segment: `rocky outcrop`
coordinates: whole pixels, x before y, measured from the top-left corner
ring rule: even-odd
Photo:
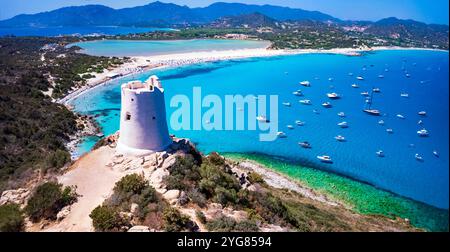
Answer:
[[[13,190],[9,190],[3,191],[3,192],[0,198],[0,205],[2,205],[12,203],[17,204],[21,206],[24,206],[26,202],[30,195],[30,191],[28,189],[22,188],[18,188],[20,189]]]

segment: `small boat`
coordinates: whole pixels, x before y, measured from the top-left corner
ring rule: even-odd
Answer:
[[[405,119],[405,117],[403,115],[399,114],[396,115],[396,116],[401,119]]]
[[[419,120],[417,124],[419,125],[423,124],[423,121],[421,120]]]
[[[379,120],[378,123],[380,125],[384,125],[385,124],[384,120]]]
[[[415,159],[422,162],[423,161],[423,157],[421,157],[417,152],[415,155]]]
[[[311,105],[312,104],[310,100],[300,100],[299,102],[305,105]]]
[[[389,68],[388,70],[387,68],[383,71],[388,72],[389,72]]]
[[[292,103],[286,102],[281,103],[285,106],[289,107],[292,105],[290,104]]]
[[[405,76],[408,78],[410,78],[412,76],[408,73],[407,72]]]
[[[410,97],[409,96],[409,94],[407,93],[401,93],[400,96],[406,98]]]
[[[418,115],[422,116],[426,116],[426,111],[422,111],[418,112]]]
[[[417,134],[420,136],[425,137],[429,135],[429,133],[426,129],[422,129],[422,130],[417,131]]]
[[[435,150],[434,149],[433,154],[434,156],[439,157],[439,153]]]
[[[380,115],[380,111],[375,109],[364,109],[363,112],[364,112],[371,115],[378,116]]]
[[[301,80],[300,85],[307,87],[310,87],[310,82],[308,81],[302,81]]]
[[[104,136],[104,134],[103,133],[100,133],[96,134],[96,137],[101,138],[105,137]]]
[[[384,78],[384,75],[378,75],[378,78]]]
[[[290,129],[294,129],[294,126],[290,125],[287,125],[287,128]]]
[[[336,93],[332,92],[334,93],[327,93],[327,97],[331,99],[339,99],[340,97],[340,95]]]
[[[356,79],[359,80],[363,80],[365,79],[361,76],[357,76]]]
[[[364,96],[369,96],[369,93],[367,92],[361,92],[361,95]]]
[[[392,134],[393,133],[393,129],[390,128],[386,129],[386,131],[387,133]]]
[[[344,112],[340,112],[336,114],[341,117],[345,117],[345,113]]]
[[[317,114],[321,114],[320,113],[318,110],[314,109],[313,108],[313,113]]]
[[[353,73],[349,72],[351,73],[348,73],[349,76],[353,76]]]
[[[287,137],[285,133],[280,131],[281,132],[277,132],[277,136],[280,138],[286,138]]]
[[[317,156],[317,158],[323,162],[328,163],[332,163],[332,161],[331,157],[326,155],[321,155],[323,156]]]
[[[321,105],[326,108],[331,108],[332,107],[331,103],[327,102],[326,102]]]
[[[344,121],[337,124],[337,125],[341,127],[342,128],[347,128],[348,127],[348,123]]]
[[[343,135],[339,135],[334,137],[336,140],[341,142],[346,141],[345,137],[341,136]]]
[[[334,79],[330,77],[329,79],[328,77],[328,81],[332,82]]]
[[[373,88],[373,90],[371,91],[378,93],[382,91],[378,88]]]
[[[385,156],[383,151],[382,150],[378,150],[376,153],[378,157],[384,157]]]
[[[296,90],[298,91],[294,91],[292,94],[296,96],[302,96],[303,94],[301,90]]]
[[[269,120],[264,116],[260,116],[262,115],[258,116],[257,115],[256,119],[261,122],[269,122]]]
[[[352,84],[351,87],[355,88],[359,88],[359,85],[356,84]]]
[[[299,142],[298,144],[303,148],[311,148],[311,146],[309,142],[305,141],[303,142]]]
[[[306,123],[299,120],[297,120],[296,122],[295,120],[296,125],[301,126],[302,126]]]

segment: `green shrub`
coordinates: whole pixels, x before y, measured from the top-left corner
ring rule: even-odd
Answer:
[[[233,204],[237,203],[237,195],[235,190],[233,189],[226,189],[222,187],[216,187],[214,193],[215,191],[215,194],[214,201],[223,205],[227,205],[228,203]]]
[[[237,222],[235,226],[234,227],[234,231],[241,232],[257,232],[259,231],[259,227],[257,225],[255,221],[249,220],[244,220],[240,222]]]
[[[196,204],[201,208],[206,207],[207,203],[205,196],[196,189],[192,189],[192,190],[188,192],[188,196],[191,201]]]
[[[261,175],[255,172],[250,172],[248,175],[248,179],[250,183],[254,184],[255,183],[264,184],[265,182],[265,181]]]
[[[120,192],[127,193],[140,194],[141,192],[148,184],[144,177],[140,175],[136,174],[132,174],[124,176],[120,181],[118,181],[115,185],[114,192]]]
[[[47,182],[37,187],[36,191],[33,194],[28,201],[25,211],[29,216],[31,220],[35,222],[44,219],[55,219],[57,214],[62,208],[75,202],[77,197],[76,193],[71,187],[62,188],[62,185],[54,182]]]
[[[50,154],[48,158],[48,163],[50,167],[55,168],[60,168],[62,167],[71,160],[70,155],[67,151],[61,150],[56,150],[56,151]]]
[[[17,204],[8,204],[0,206],[0,232],[19,232],[24,230],[24,218],[22,212]]]
[[[122,218],[121,218],[119,214],[114,208],[107,206],[97,206],[91,213],[89,216],[92,220],[93,225],[96,231],[103,231],[101,232],[110,231],[119,231],[122,226],[127,224],[126,223]]]
[[[164,225],[164,229],[169,232],[178,232],[192,229],[192,221],[190,221],[189,217],[180,213],[176,208],[171,207],[167,207],[164,211],[163,216]]]
[[[213,152],[209,154],[207,158],[210,163],[216,166],[221,166],[225,165],[225,159],[222,157],[216,152]]]
[[[202,211],[198,210],[197,209],[195,213],[196,215],[196,216],[200,223],[205,224],[207,221],[206,217]]]
[[[206,228],[210,231],[223,232],[232,232],[236,224],[236,221],[232,218],[222,215],[216,219],[210,221],[206,224]]]

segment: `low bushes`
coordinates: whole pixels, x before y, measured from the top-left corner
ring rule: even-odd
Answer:
[[[0,232],[18,232],[23,231],[24,227],[24,217],[22,212],[17,204],[8,204],[0,206]]]
[[[62,208],[75,202],[77,197],[75,190],[71,187],[67,187],[63,188],[62,185],[54,182],[47,182],[37,187],[35,191],[28,201],[25,211],[33,222],[36,222],[42,219],[55,219],[57,214]]]
[[[92,220],[93,225],[96,231],[103,231],[101,232],[110,231],[119,231],[122,226],[127,224],[126,222],[114,208],[109,206],[97,206],[91,213],[90,215],[89,215]]]
[[[189,217],[185,215],[180,213],[176,208],[171,207],[167,207],[164,211],[163,216],[164,226],[164,230],[170,232],[192,231],[196,231],[198,228],[189,218]]]
[[[256,222],[249,220],[244,220],[240,222],[235,221],[234,219],[223,215],[222,215],[216,219],[210,221],[206,223],[206,226],[209,231],[224,232],[230,232],[234,231],[239,232],[255,232],[259,231],[259,229],[256,223]]]

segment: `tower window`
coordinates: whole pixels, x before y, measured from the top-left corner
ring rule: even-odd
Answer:
[[[154,120],[157,118],[154,116],[151,118]]]
[[[128,111],[125,116],[125,120],[128,121],[131,119],[131,115]]]
[[[132,99],[131,97],[131,101],[134,101],[133,97]]]

